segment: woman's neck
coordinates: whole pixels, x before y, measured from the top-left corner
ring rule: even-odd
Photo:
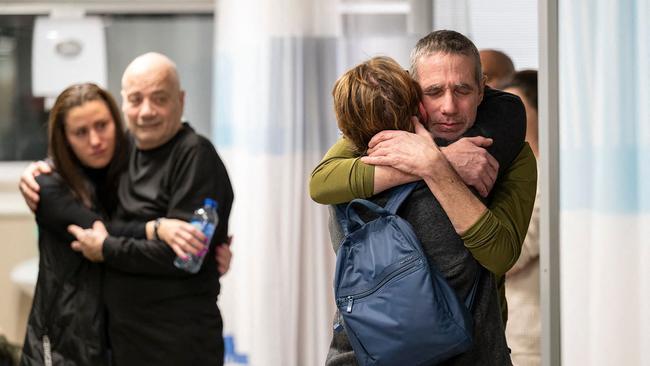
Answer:
[[[84,174],[91,182],[95,184],[102,183],[105,179],[108,171],[108,167],[99,168],[95,168],[84,166],[82,166],[82,170]]]

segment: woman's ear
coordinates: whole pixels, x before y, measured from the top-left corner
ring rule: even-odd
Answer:
[[[420,121],[424,126],[428,126],[429,122],[429,119],[428,114],[422,103],[423,102],[419,102],[418,107],[418,117]]]

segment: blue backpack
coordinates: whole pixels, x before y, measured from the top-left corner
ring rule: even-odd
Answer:
[[[410,224],[395,213],[418,183],[412,183],[394,188],[384,208],[364,199],[355,199],[349,203],[336,206],[336,217],[345,236],[337,252],[334,288],[336,303],[343,320],[343,324],[359,364],[364,365],[432,365],[464,352],[471,348],[473,320],[470,312],[478,282],[478,276],[464,304],[460,302],[455,292],[436,268],[431,267]],[[353,206],[363,206],[378,217],[364,223]]]

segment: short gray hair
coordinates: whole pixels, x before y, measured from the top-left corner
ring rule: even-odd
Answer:
[[[449,30],[438,30],[430,33],[418,41],[410,56],[410,74],[415,80],[419,80],[417,67],[421,59],[434,53],[453,54],[457,54],[467,56],[474,60],[475,68],[475,77],[478,85],[481,86],[482,74],[482,70],[479,52],[476,46],[465,36],[455,31]]]

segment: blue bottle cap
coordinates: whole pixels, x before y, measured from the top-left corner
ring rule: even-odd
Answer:
[[[206,207],[215,208],[215,210],[218,206],[217,202],[214,200],[210,198],[206,198],[205,200],[204,198],[204,206]]]

